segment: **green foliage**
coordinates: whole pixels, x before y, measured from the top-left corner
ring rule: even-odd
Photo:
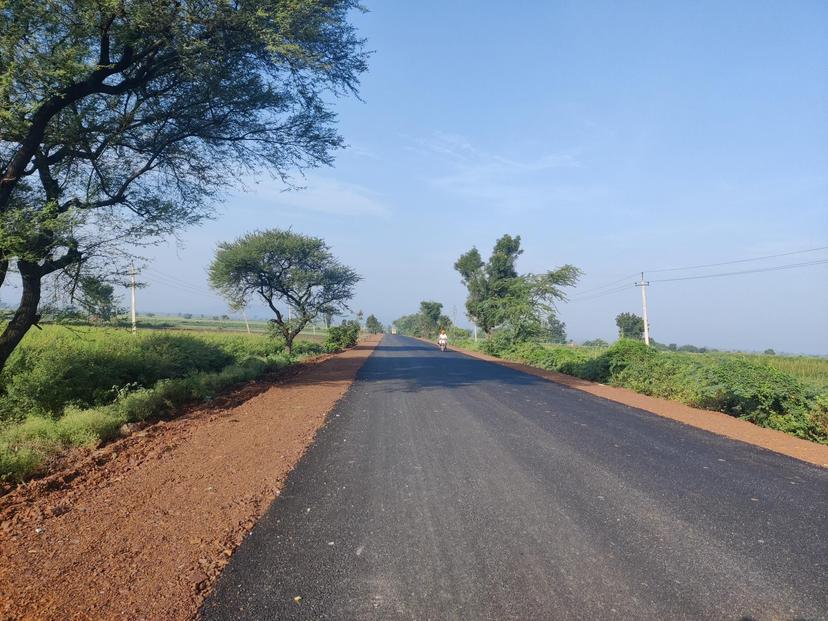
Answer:
[[[333,326],[329,328],[327,338],[324,345],[326,351],[335,352],[343,350],[356,345],[358,340],[359,332],[359,324],[351,321],[347,321],[338,326]]]
[[[38,317],[42,277],[53,274],[74,278],[85,273],[114,273],[125,266],[116,264],[137,245],[149,243],[209,216],[217,195],[254,173],[266,171],[284,179],[292,171],[332,163],[332,153],[343,145],[329,104],[338,96],[355,93],[368,56],[348,17],[352,10],[362,10],[355,0],[268,0],[179,2],[94,0],[17,0],[0,4],[0,230],[0,285],[14,262],[23,282],[20,310],[0,335],[0,368]]]
[[[0,376],[0,420],[19,420],[32,413],[60,417],[67,404],[89,407],[111,403],[123,386],[150,387],[161,379],[183,377],[198,372],[216,372],[232,364],[241,364],[251,358],[266,360],[280,354],[271,342],[261,336],[141,332],[134,334],[114,329],[69,329],[47,325],[43,330],[29,334],[11,358]]]
[[[452,325],[451,319],[447,316],[442,314],[442,303],[431,301],[422,301],[420,304],[420,309],[418,313],[411,315],[403,316],[394,322],[400,334],[408,335],[428,339],[436,338],[440,328],[449,329]]]
[[[361,278],[355,271],[336,260],[324,240],[280,229],[271,229],[247,234],[233,242],[220,244],[209,270],[210,284],[236,308],[243,308],[253,295],[264,300],[274,314],[273,323],[291,353],[294,339],[305,326],[321,314],[344,310],[354,294],[354,287]],[[287,304],[293,311],[293,317],[285,317],[279,307],[279,303]]]
[[[633,313],[624,312],[616,316],[615,320],[619,333],[619,338],[625,338],[643,340],[644,336],[644,323],[643,318]]]
[[[384,327],[380,321],[371,313],[366,320],[366,328],[370,334],[378,334],[384,332]]]
[[[566,324],[560,320],[555,313],[550,313],[547,318],[544,327],[544,335],[548,342],[559,344],[567,343]]]
[[[111,320],[119,311],[114,293],[114,286],[91,276],[82,276],[79,281],[79,288],[78,303],[87,313],[91,319],[97,319],[107,322]]]
[[[523,252],[520,247],[520,236],[505,235],[496,242],[489,260],[484,263],[477,248],[473,248],[459,258],[454,267],[460,273],[462,281],[468,291],[466,307],[469,316],[487,335],[500,330],[498,341],[518,343],[541,338],[549,327],[543,316],[554,315],[555,303],[567,299],[562,288],[576,284],[580,276],[580,270],[569,264],[542,274],[531,274],[519,275],[516,269],[516,260]],[[556,330],[563,326],[555,325]]]
[[[532,343],[513,344],[496,333],[481,344],[481,348],[491,354],[590,380],[626,387],[644,394],[680,401],[692,406],[719,411],[748,420],[759,425],[776,429],[810,440],[828,444],[828,394],[820,394],[788,373],[769,366],[761,356],[713,355],[701,356],[694,354],[660,352],[636,339],[621,339],[607,349],[595,349],[548,346]]]
[[[588,340],[583,343],[583,347],[597,347],[604,348],[609,347],[609,343],[601,338],[596,339]]]
[[[21,480],[40,470],[55,456],[68,447],[97,445],[117,436],[123,424],[172,415],[183,405],[195,400],[212,398],[230,386],[255,378],[265,372],[288,364],[291,359],[283,351],[274,349],[272,340],[264,336],[211,333],[192,334],[151,332],[134,334],[113,329],[89,328],[71,330],[46,325],[43,330],[28,335],[0,377],[0,479]],[[324,351],[320,343],[297,341],[293,356],[315,355]]]

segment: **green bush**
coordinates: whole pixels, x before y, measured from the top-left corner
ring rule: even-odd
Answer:
[[[328,334],[324,346],[325,350],[329,352],[336,352],[356,345],[359,334],[359,325],[355,322],[347,322],[340,326],[331,326],[328,330]]]
[[[0,376],[0,421],[21,420],[30,414],[60,416],[66,404],[86,408],[113,403],[122,387],[152,387],[161,379],[180,378],[196,373],[217,372],[229,366],[246,364],[250,360],[268,361],[282,356],[278,343],[259,335],[192,334],[147,332],[136,334],[114,329],[87,329],[69,330],[48,325],[43,332],[29,334],[12,356]],[[319,345],[297,342],[300,356],[320,350]]]
[[[181,378],[160,380],[151,388],[121,389],[115,402],[109,405],[83,409],[72,406],[66,407],[61,418],[30,416],[17,424],[7,424],[0,433],[0,479],[20,481],[34,473],[52,456],[71,446],[93,447],[117,436],[122,423],[146,420],[169,415],[184,404],[199,399],[209,399],[230,386],[255,378],[264,372],[288,364],[287,358],[273,358],[266,362],[252,358],[241,365],[231,365],[215,373],[201,372]]]

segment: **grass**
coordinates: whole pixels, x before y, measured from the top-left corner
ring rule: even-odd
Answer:
[[[185,403],[209,398],[230,387],[286,365],[293,361],[275,339],[259,334],[185,330],[143,330],[135,335],[124,329],[87,327],[45,326],[42,331],[34,330],[29,333],[10,359],[0,376],[0,479],[19,481],[36,474],[53,458],[70,447],[98,445],[117,436],[123,423],[146,420],[172,414]],[[324,349],[320,338],[301,338],[295,343],[294,358],[321,353]]]

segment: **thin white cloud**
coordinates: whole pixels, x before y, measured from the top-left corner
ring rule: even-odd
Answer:
[[[550,206],[556,203],[581,201],[603,197],[602,191],[575,183],[563,181],[567,171],[579,168],[581,164],[573,152],[544,153],[530,159],[518,159],[480,149],[461,136],[443,133],[435,133],[427,137],[414,140],[412,149],[438,164],[442,172],[429,178],[428,183],[433,187],[457,197],[510,212],[538,209]]]
[[[284,191],[284,186],[274,182],[263,182],[250,186],[251,193],[259,203],[266,202],[278,209],[285,211],[309,211],[339,216],[365,216],[388,217],[392,211],[379,194],[365,187],[328,178],[315,176],[305,179],[302,187]]]

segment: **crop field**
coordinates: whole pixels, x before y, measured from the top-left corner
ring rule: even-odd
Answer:
[[[193,316],[148,314],[138,314],[137,319],[138,328],[161,330],[167,329],[228,332],[247,332],[248,326],[251,333],[265,334],[268,329],[268,321],[258,320],[251,319],[246,322],[242,319],[235,318],[223,319],[217,316]],[[302,333],[303,337],[324,337],[327,331],[324,327],[316,326],[309,326]]]
[[[65,448],[72,446],[93,446],[117,435],[123,424],[169,415],[186,402],[209,398],[228,387],[289,364],[292,360],[324,352],[323,335],[300,335],[294,345],[293,358],[289,357],[279,341],[262,333],[230,332],[196,326],[159,329],[140,329],[136,335],[124,328],[45,325],[42,330],[30,330],[0,375],[0,478],[20,479],[35,471]]]

